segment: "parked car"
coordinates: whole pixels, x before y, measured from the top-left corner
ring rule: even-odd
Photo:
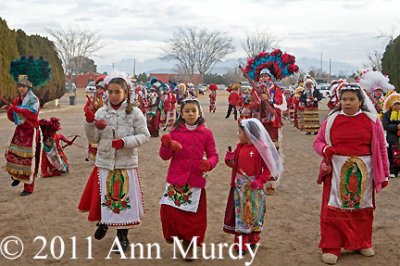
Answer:
[[[74,82],[66,82],[65,85],[65,92],[68,93],[75,93],[77,89],[77,88]]]
[[[329,89],[330,87],[328,83],[321,83],[317,85],[317,88],[320,92],[324,98],[326,98],[330,96],[330,89]]]
[[[85,92],[88,93],[92,93],[96,91],[95,83],[94,81],[90,81],[87,85],[85,89]]]

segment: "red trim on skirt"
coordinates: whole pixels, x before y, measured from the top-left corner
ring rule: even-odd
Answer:
[[[204,188],[202,188],[199,204],[198,208],[196,213],[192,212],[188,212],[175,208],[171,206],[162,204],[160,208],[160,215],[162,226],[163,233],[164,237],[167,242],[173,242],[173,236],[175,236],[182,240],[191,241],[193,237],[198,236],[197,243],[199,245],[204,242],[204,239],[207,226],[207,207],[206,192]]]
[[[85,212],[89,212],[88,217],[88,221],[101,221],[101,202],[99,182],[98,175],[98,169],[95,165],[90,175],[84,190],[82,194],[78,208],[81,211]]]

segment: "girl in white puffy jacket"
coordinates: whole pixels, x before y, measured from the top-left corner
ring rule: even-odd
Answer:
[[[117,236],[124,252],[128,248],[129,242],[127,237],[128,229],[140,224],[144,213],[142,195],[138,171],[138,158],[137,147],[149,141],[150,137],[145,118],[141,111],[136,107],[131,107],[128,83],[123,74],[115,73],[105,78],[109,100],[108,104],[99,109],[95,114],[89,109],[85,111],[85,130],[89,141],[98,144],[98,150],[94,167],[81,198],[78,208],[82,211],[89,211],[89,221],[98,221],[98,227],[94,235],[95,239],[102,239],[110,226],[117,228]],[[114,249],[119,249],[118,244]]]

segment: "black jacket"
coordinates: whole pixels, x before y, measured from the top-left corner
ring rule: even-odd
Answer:
[[[397,130],[398,132],[397,126],[400,122],[400,121],[390,121],[390,119],[392,111],[390,110],[383,114],[382,122],[383,126],[387,133],[386,139],[388,143],[389,144],[391,145],[395,144],[399,144],[399,138],[397,135]]]
[[[323,98],[321,93],[316,89],[314,87],[314,89],[312,97],[314,98],[313,102],[311,102],[307,103],[307,98],[306,89],[303,91],[300,97],[300,102],[304,103],[305,106],[309,106],[318,107],[318,102]]]

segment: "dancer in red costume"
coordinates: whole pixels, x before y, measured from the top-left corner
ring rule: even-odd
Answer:
[[[322,250],[322,260],[328,264],[335,264],[341,252],[341,247],[350,250],[358,250],[363,256],[374,256],[372,245],[372,227],[375,205],[375,193],[380,191],[388,184],[389,168],[388,158],[382,125],[372,103],[364,91],[356,84],[343,84],[340,93],[340,104],[337,110],[331,113],[322,125],[314,143],[314,150],[323,157],[318,178],[318,183],[323,183],[323,192],[320,218],[321,240],[319,245]]]
[[[217,91],[218,88],[216,84],[210,84],[209,87],[210,92],[209,99],[210,99],[209,106],[209,112],[215,113],[216,109],[216,105]]]
[[[88,98],[84,108],[85,113],[90,110],[91,112],[96,113],[97,110],[104,106],[106,99],[106,90],[104,82],[105,75],[101,75],[96,79],[95,84],[96,90],[94,95]],[[97,144],[95,143],[91,143],[89,140],[88,145],[87,155],[85,159],[87,161],[91,160],[94,161],[96,160],[97,148]]]
[[[43,147],[41,165],[41,170],[44,177],[49,177],[58,176],[69,173],[69,164],[66,156],[63,149],[62,142],[67,144],[66,146],[72,145],[77,136],[74,137],[74,139],[70,140],[63,135],[59,133],[57,133],[61,128],[58,118],[54,117],[48,119],[41,119],[39,123],[43,136]]]
[[[13,135],[5,153],[6,163],[4,168],[9,174],[13,180],[12,186],[17,186],[20,182],[24,182],[24,189],[20,195],[25,196],[32,194],[34,190],[35,179],[38,175],[39,171],[41,151],[40,132],[38,117],[40,109],[40,103],[38,98],[33,91],[33,87],[38,87],[46,82],[50,77],[50,66],[47,60],[22,57],[11,62],[10,69],[10,74],[17,83],[18,95],[6,108],[8,119],[16,125]],[[28,79],[31,75],[32,79]]]

